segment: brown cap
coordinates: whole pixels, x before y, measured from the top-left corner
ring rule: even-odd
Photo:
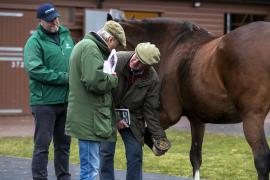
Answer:
[[[106,22],[103,28],[103,30],[107,31],[109,33],[119,41],[122,46],[126,47],[126,39],[124,30],[122,26],[118,23],[114,21],[111,20]]]

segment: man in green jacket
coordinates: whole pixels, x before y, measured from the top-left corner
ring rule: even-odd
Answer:
[[[137,45],[135,52],[130,51],[116,53],[118,58],[115,72],[116,71],[118,78],[118,86],[113,92],[114,101],[116,108],[127,109],[130,113],[130,125],[122,119],[117,118],[117,125],[125,146],[127,162],[127,169],[126,180],[142,180],[142,147],[144,143],[145,125],[146,125],[154,141],[161,142],[157,147],[162,143],[163,147],[160,152],[156,152],[156,156],[166,152],[170,147],[170,142],[167,140],[166,135],[160,124],[159,117],[160,112],[159,109],[159,104],[160,84],[158,75],[152,66],[153,65],[158,63],[160,59],[160,53],[158,49],[155,45],[148,42],[149,43],[141,43]],[[115,142],[104,142],[101,146],[101,156],[100,179],[103,180],[114,180],[114,164],[113,162],[115,150]]]
[[[112,21],[108,21],[101,30],[96,33],[94,32],[87,33],[83,39],[75,46],[72,52],[70,62],[70,80],[69,78],[70,88],[66,128],[67,134],[78,139],[79,143],[80,169],[80,179],[95,180],[98,173],[100,161],[99,148],[100,150],[100,142],[107,141],[116,141],[116,127],[112,104],[112,89],[116,87],[118,83],[118,79],[116,75],[107,74],[103,72],[103,63],[108,57],[111,51],[121,45],[126,47],[126,42],[124,30],[119,23]]]
[[[36,32],[34,32],[28,40],[24,48],[24,67],[29,76],[30,98],[30,104],[32,109],[32,113],[35,121],[34,146],[32,161],[32,173],[33,179],[47,179],[47,168],[49,148],[52,138],[54,145],[54,166],[57,179],[66,180],[70,180],[69,165],[70,137],[65,135],[64,131],[66,119],[68,88],[68,70],[69,58],[74,45],[68,29],[60,25],[58,13],[52,4],[47,3],[41,5],[37,10],[37,17],[40,21]]]

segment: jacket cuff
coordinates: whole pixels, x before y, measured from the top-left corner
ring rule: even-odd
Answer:
[[[116,88],[118,85],[118,77],[114,76],[111,76],[112,82],[112,88]]]

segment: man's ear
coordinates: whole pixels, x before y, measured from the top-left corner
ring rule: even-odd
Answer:
[[[111,35],[108,40],[109,43],[112,43],[114,39],[113,35],[112,37]]]

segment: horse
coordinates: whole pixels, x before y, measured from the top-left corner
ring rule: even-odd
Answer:
[[[270,152],[264,132],[264,122],[270,108],[270,23],[264,22],[255,22],[238,28],[225,35],[219,37],[209,32],[205,29],[191,22],[158,18],[156,19],[132,20],[122,20],[120,23],[125,31],[127,39],[127,50],[133,50],[139,42],[150,42],[156,44],[161,53],[161,60],[156,69],[159,75],[161,83],[160,102],[161,100],[161,112],[160,119],[162,127],[165,129],[177,123],[182,116],[186,116],[190,122],[192,139],[190,151],[190,161],[193,168],[193,178],[197,180],[201,179],[199,170],[202,162],[202,146],[205,130],[205,123],[224,124],[230,124],[243,122],[243,129],[245,137],[253,152],[254,162],[259,180],[268,180],[270,168]],[[148,142],[149,147],[154,144]]]

